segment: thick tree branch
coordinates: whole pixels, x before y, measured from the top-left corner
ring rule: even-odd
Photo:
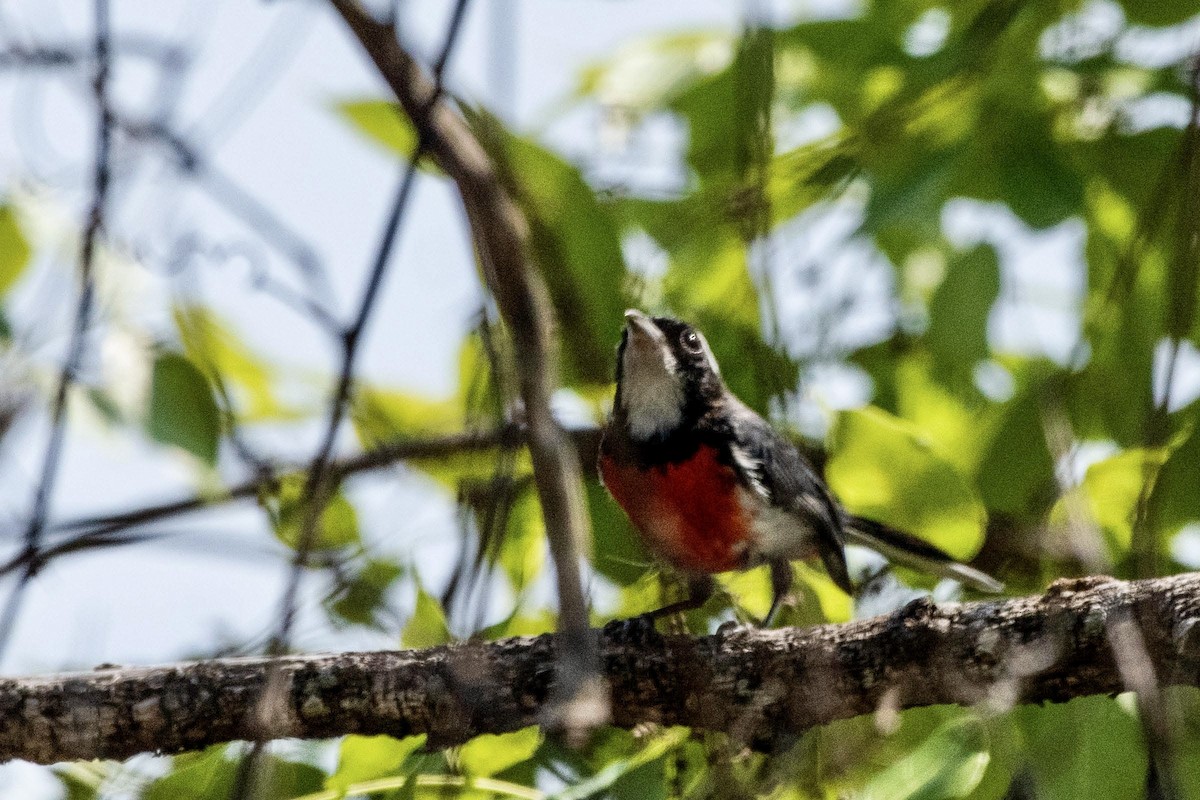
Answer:
[[[612,687],[613,723],[626,727],[652,722],[719,730],[761,747],[819,724],[875,711],[951,703],[1003,709],[1011,705],[1119,692],[1125,689],[1107,633],[1113,625],[1138,625],[1159,683],[1200,685],[1200,573],[1136,582],[1097,578],[1057,581],[1043,597],[939,606],[919,600],[890,615],[845,624],[701,637],[651,635],[636,643],[600,633],[601,659]],[[537,723],[554,686],[555,637],[551,635],[410,651],[277,658],[283,701],[251,730],[249,707],[261,693],[271,660],[237,659],[0,681],[0,758],[21,758],[42,763],[69,759],[120,758],[148,750],[172,752],[255,736],[317,738],[350,733],[403,735],[427,733],[431,745],[452,745],[482,733],[502,732]]]

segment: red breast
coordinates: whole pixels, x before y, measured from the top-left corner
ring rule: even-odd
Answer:
[[[744,567],[751,540],[753,519],[743,500],[744,490],[732,468],[719,462],[715,448],[702,445],[689,459],[644,469],[618,462],[608,455],[601,456],[599,467],[604,485],[643,535],[650,548],[677,568],[693,572],[716,573]]]

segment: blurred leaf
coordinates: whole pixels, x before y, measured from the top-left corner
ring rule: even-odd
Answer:
[[[1090,466],[1079,488],[1085,500],[1090,517],[1103,532],[1109,549],[1109,557],[1114,562],[1119,562],[1128,555],[1132,539],[1133,528],[1144,486],[1152,480],[1166,459],[1166,450],[1137,448],[1120,453]],[[1050,517],[1051,522],[1061,524],[1067,522],[1066,498],[1055,504]]]
[[[469,775],[479,777],[491,776],[506,770],[533,757],[542,741],[542,735],[538,726],[530,726],[514,732],[499,735],[485,734],[475,737],[461,747],[458,754],[459,762],[463,770]]]
[[[1048,447],[1039,397],[1044,381],[1039,374],[1047,365],[1034,364],[1025,369],[1026,375],[1016,375],[1021,384],[1016,395],[1005,403],[992,405],[988,410],[990,434],[980,459],[976,479],[982,499],[989,510],[1032,522],[1040,519],[1057,493],[1053,460]]]
[[[355,392],[350,409],[350,416],[363,447],[373,447],[409,436],[437,433],[445,433],[461,430],[463,423],[463,411],[456,399],[444,400],[427,398],[411,393],[365,386]]]
[[[1158,474],[1148,502],[1148,517],[1150,524],[1165,533],[1172,534],[1188,523],[1200,519],[1200,428],[1193,428],[1174,449],[1170,451]]]
[[[986,244],[957,254],[950,259],[945,278],[936,291],[929,305],[930,322],[924,338],[933,357],[934,373],[955,389],[973,388],[975,365],[989,356],[988,321],[991,309],[1000,291],[999,263],[995,250]]]
[[[359,98],[338,100],[333,105],[334,110],[370,141],[406,159],[410,159],[417,146],[418,138],[409,118],[396,102],[382,99]],[[423,158],[420,164],[421,169],[432,174],[442,174],[430,158]]]
[[[383,607],[387,593],[404,571],[400,565],[381,559],[371,559],[359,570],[337,586],[325,603],[330,612],[350,623],[368,626],[380,626],[379,611]]]
[[[74,763],[70,763],[53,768],[54,773],[62,785],[64,794],[62,800],[98,800],[106,775],[94,773],[86,767]]]
[[[468,112],[470,124],[500,168],[506,186],[522,208],[531,227],[530,248],[549,289],[556,311],[566,370],[564,381],[569,385],[578,383],[607,385],[611,379],[613,350],[619,335],[623,312],[630,304],[624,290],[626,272],[618,227],[612,210],[601,203],[578,169],[539,144],[508,131],[498,119],[478,109]]]
[[[174,308],[174,317],[186,355],[214,386],[226,386],[233,390],[233,399],[246,405],[242,416],[248,421],[295,419],[299,412],[280,402],[274,388],[275,370],[255,354],[209,309],[193,305],[181,305]]]
[[[547,549],[546,545],[544,520],[536,492],[530,489],[519,494],[509,511],[507,526],[503,534],[503,540],[500,544],[499,562],[509,579],[514,590],[520,592],[536,579],[544,566]]]
[[[221,430],[220,414],[207,381],[202,373],[187,357],[174,353],[166,352],[158,354],[153,369],[147,425],[148,434],[158,442],[177,446],[191,453],[210,466],[215,466]]]
[[[626,586],[636,581],[647,572],[653,561],[627,517],[615,501],[598,481],[588,480],[586,486],[589,515],[592,522],[593,538],[593,550],[592,565],[604,576],[620,586]]]
[[[864,794],[874,800],[937,800],[966,797],[977,787],[990,761],[985,734],[981,723],[971,720],[957,720],[948,723],[936,731],[904,758],[878,773],[866,787]]]
[[[602,104],[636,112],[647,112],[669,104],[678,93],[703,77],[725,68],[731,60],[733,49],[729,35],[723,32],[697,32],[661,35],[636,40],[622,46],[609,59],[589,65],[581,71],[577,92],[582,97],[592,96]]]
[[[21,276],[29,262],[32,254],[32,249],[17,220],[17,216],[12,206],[0,203],[0,297],[4,297]]]
[[[627,758],[613,758],[593,775],[553,794],[547,796],[546,800],[583,800],[614,789],[614,785],[636,771],[663,757],[668,752],[686,741],[689,730],[681,727],[673,727],[658,733]],[[620,792],[611,792],[612,796],[623,798],[630,796]],[[657,792],[663,792],[664,788],[660,780],[657,785]],[[652,797],[643,794],[636,797]]]
[[[840,417],[831,444],[826,476],[835,493],[851,511],[921,536],[957,558],[968,558],[981,546],[986,516],[983,505],[963,475],[948,461],[932,450],[916,429],[880,410],[869,408],[845,412]]]
[[[407,758],[425,744],[426,734],[422,734],[398,739],[386,736],[368,736],[350,735],[343,738],[340,746],[337,769],[325,779],[325,788],[345,793],[352,784],[384,776],[395,772]]]
[[[1147,755],[1140,724],[1134,716],[1124,710],[1115,699],[1104,697],[1084,697],[1062,704],[1047,704],[1040,706],[1020,706],[1014,710],[1013,717],[1023,734],[1027,758],[1037,786],[1037,797],[1047,800],[1065,800],[1086,797],[1101,797],[1111,800],[1146,798]]]
[[[228,800],[233,794],[239,770],[239,763],[226,757],[227,746],[223,745],[209,748],[201,753],[178,756],[172,761],[172,771],[150,784],[141,796],[141,800]],[[254,796],[257,800],[285,800],[320,790],[324,781],[324,774],[314,766],[285,760],[269,754],[262,754],[257,771]]]
[[[452,639],[444,612],[439,602],[418,583],[416,587],[416,602],[412,615],[404,627],[401,637],[402,646],[411,649],[422,649],[448,643]]]
[[[1132,24],[1152,26],[1165,26],[1179,24],[1194,17],[1199,13],[1195,3],[1188,0],[1120,0],[1120,4],[1124,11],[1128,22]]]
[[[764,166],[773,149],[769,121],[774,85],[774,32],[771,28],[754,26],[747,29],[739,40],[733,60],[725,70],[697,81],[675,97],[669,106],[688,122],[689,134],[686,158],[701,186],[715,184],[750,189],[761,176],[753,174],[756,167]]]
[[[1164,330],[1163,285],[1163,268],[1161,263],[1143,265],[1129,264],[1126,252],[1128,246],[1093,230],[1089,235],[1086,250],[1090,283],[1098,287],[1088,297],[1085,313],[1085,334],[1091,350],[1086,365],[1070,377],[1068,383],[1068,406],[1076,435],[1081,439],[1102,440],[1111,439],[1123,446],[1136,446],[1143,443],[1146,432],[1146,422],[1153,406],[1153,352]]]
[[[260,496],[260,502],[270,516],[276,538],[289,547],[295,549],[301,545],[308,512],[308,504],[305,495],[307,475],[303,473],[293,473],[280,478],[276,491]],[[360,543],[357,516],[354,508],[339,490],[328,501],[317,522],[311,545],[312,550],[334,549]]]

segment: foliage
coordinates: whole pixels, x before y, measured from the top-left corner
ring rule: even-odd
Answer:
[[[1200,338],[1200,147],[1196,92],[1184,55],[1150,60],[1128,45],[1137,36],[1164,43],[1197,21],[1195,3],[1182,0],[887,2],[873,0],[834,18],[747,25],[743,31],[674,32],[623,44],[580,75],[566,108],[593,111],[616,141],[665,122],[686,134],[673,153],[674,179],[608,180],[478,105],[457,103],[530,225],[530,261],[543,275],[558,315],[563,402],[597,424],[605,412],[622,309],[631,305],[691,319],[707,334],[730,388],[800,441],[824,449],[829,483],[851,510],[903,528],[1006,579],[1013,592],[1042,589],[1048,576],[1099,571],[1131,578],[1186,569],[1178,533],[1200,519],[1200,405],[1193,389]],[[763,756],[722,735],[684,729],[604,730],[575,750],[535,729],[479,738],[454,751],[426,751],[424,740],[350,736],[329,745],[337,754],[272,755],[262,797],[688,797],[1041,798],[1146,796],[1150,760],[1142,721],[1130,696],[1046,706],[919,709],[837,722]],[[406,470],[461,513],[462,553],[445,588],[430,581],[431,566],[371,548],[352,489],[338,489],[319,513],[311,511],[303,473],[278,475],[258,500],[289,559],[309,523],[331,584],[323,605],[335,625],[375,629],[405,647],[434,647],[466,636],[499,637],[554,628],[545,591],[545,535],[527,453],[500,443],[483,451],[409,460]],[[151,338],[148,401],[140,429],[157,443],[191,454],[208,482],[239,432],[313,422],[288,385],[288,370],[251,349],[213,307],[192,300],[175,304],[170,329]],[[486,308],[460,346],[459,384],[440,398],[362,381],[352,395],[351,422],[363,449],[519,421],[505,332]],[[596,622],[648,609],[673,592],[595,478],[587,485],[597,597]],[[129,790],[142,798],[225,798],[237,774],[232,752],[216,748],[173,758],[166,772]],[[334,102],[331,114],[399,160],[410,156],[418,137],[391,100],[358,97]],[[769,584],[761,571],[722,577],[720,596],[684,621],[696,633],[765,613]],[[813,565],[799,564],[789,624],[844,621],[862,610]],[[1182,796],[1200,797],[1195,695],[1168,692]],[[14,202],[0,202],[0,300],[18,286],[35,254]],[[129,775],[81,768],[59,770],[66,796],[86,799]],[[1030,265],[1015,252],[1043,236],[1076,243],[1069,262]],[[897,604],[922,587],[919,575],[880,578]],[[848,400],[828,388],[830,373],[864,387]],[[477,598],[509,604],[472,615]],[[426,178],[446,179],[427,159]],[[11,338],[0,308],[0,341]]]

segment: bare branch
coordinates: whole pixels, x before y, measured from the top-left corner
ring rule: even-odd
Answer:
[[[1085,695],[1115,693],[1125,689],[1108,634],[1112,622],[1137,626],[1158,674],[1171,684],[1200,685],[1200,573],[1126,583],[1103,577],[1057,581],[1043,597],[939,606],[921,599],[890,615],[844,624],[699,637],[652,635],[634,643],[599,633],[601,657],[612,689],[613,723],[626,728],[649,722],[723,731],[763,749],[817,725],[875,711],[884,704],[893,709],[953,703],[1000,711],[1016,703],[1058,702]],[[426,732],[431,746],[449,746],[480,734],[508,731],[539,722],[554,686],[555,635],[409,651],[222,660],[0,681],[0,756],[46,763],[67,759],[122,758],[143,751],[175,752],[253,736],[319,738],[348,733],[406,735]],[[252,728],[247,711],[266,683],[272,662],[278,667],[283,702]]]

